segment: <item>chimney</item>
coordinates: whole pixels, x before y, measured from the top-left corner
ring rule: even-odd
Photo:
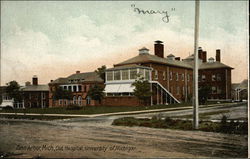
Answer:
[[[30,86],[31,84],[28,80],[26,83],[25,81],[25,86]]]
[[[204,51],[201,53],[203,54],[202,57],[203,62],[207,62],[207,53],[208,52]]]
[[[81,71],[76,71],[76,74],[79,74],[80,72]]]
[[[221,60],[220,53],[220,49],[217,49],[216,52],[216,61],[220,62]]]
[[[32,85],[38,85],[38,78],[35,74],[32,79]]]
[[[159,57],[164,58],[164,45],[162,44],[163,42],[158,40],[156,42],[155,40],[154,49],[155,55]]]
[[[175,60],[180,61],[180,57],[175,57]]]
[[[203,52],[201,47],[199,47],[198,50],[198,57],[199,59],[203,59]]]

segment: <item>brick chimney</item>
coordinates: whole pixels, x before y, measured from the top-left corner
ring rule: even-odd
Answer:
[[[155,40],[154,49],[155,55],[159,57],[164,58],[164,45],[162,44],[163,42],[158,40],[156,42]]]
[[[38,85],[38,78],[35,74],[32,79],[32,85]]]
[[[220,49],[217,49],[216,52],[216,61],[220,62],[221,60],[220,53]]]
[[[204,51],[201,53],[203,54],[202,57],[203,62],[207,62],[207,53],[208,52]]]
[[[180,61],[180,57],[175,57],[175,60]]]
[[[80,72],[81,71],[76,71],[76,74],[79,74]]]
[[[198,50],[198,57],[199,59],[203,59],[203,52],[201,47],[199,47]]]
[[[27,81],[26,83],[25,81],[25,86],[30,86],[31,84],[31,82]]]

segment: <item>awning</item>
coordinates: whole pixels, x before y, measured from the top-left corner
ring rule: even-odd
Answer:
[[[103,92],[108,93],[123,93],[130,92],[134,92],[133,89],[135,88],[130,85],[132,84],[107,84],[105,87],[105,91]]]

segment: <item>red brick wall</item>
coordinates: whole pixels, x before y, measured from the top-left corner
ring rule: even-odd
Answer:
[[[109,97],[105,97],[102,102],[103,105],[108,106],[138,106],[140,105],[139,101],[136,97],[122,96],[117,97],[113,96]]]

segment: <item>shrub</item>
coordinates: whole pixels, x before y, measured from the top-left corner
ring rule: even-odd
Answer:
[[[13,110],[14,108],[10,106],[5,106],[7,107],[3,107],[2,110]]]

